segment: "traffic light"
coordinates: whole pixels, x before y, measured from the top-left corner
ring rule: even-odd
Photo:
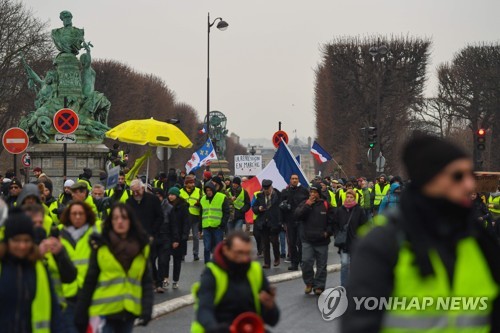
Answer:
[[[377,128],[375,127],[368,127],[368,147],[373,149],[375,146],[377,142]]]
[[[481,128],[477,130],[476,135],[476,147],[478,151],[484,151],[486,148],[486,130],[482,128]]]

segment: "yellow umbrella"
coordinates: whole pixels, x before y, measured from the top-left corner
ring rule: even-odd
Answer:
[[[158,121],[152,118],[151,119],[135,120],[129,120],[113,128],[106,133],[106,137],[123,142],[134,144],[156,146],[171,148],[191,148],[193,144],[185,134],[177,127],[169,123]]]

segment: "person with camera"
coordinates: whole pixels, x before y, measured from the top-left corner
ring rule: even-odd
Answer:
[[[302,242],[302,274],[305,285],[305,293],[308,294],[312,291],[317,295],[321,295],[325,288],[327,275],[328,247],[330,242],[330,238],[333,233],[333,217],[334,211],[330,204],[321,196],[321,184],[313,184],[310,189],[310,193],[309,198],[299,205],[296,211],[296,217],[300,222],[300,234]],[[316,263],[316,274],[313,270]]]
[[[271,180],[266,179],[262,181],[262,186],[263,190],[258,194],[252,210],[257,216],[255,223],[255,227],[258,228],[261,233],[262,244],[264,252],[264,263],[263,268],[266,269],[270,268],[271,259],[270,254],[270,248],[272,243],[274,258],[274,267],[279,266],[280,262],[279,233],[281,229],[282,219],[280,206],[281,202],[281,195],[279,191],[273,188]]]
[[[294,213],[298,206],[306,200],[309,196],[309,191],[300,184],[299,177],[297,174],[291,174],[289,187],[282,192],[282,203],[280,207],[282,210],[283,216],[283,220],[285,223],[291,264],[288,269],[291,271],[297,271],[301,259],[302,247],[299,232],[299,223]]]

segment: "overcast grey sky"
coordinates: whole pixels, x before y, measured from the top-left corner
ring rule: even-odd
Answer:
[[[207,11],[214,18],[221,16],[229,23],[229,29],[223,32],[213,29],[211,35],[211,109],[221,111],[228,116],[228,128],[243,138],[270,137],[277,128],[279,119],[283,122],[283,129],[291,134],[296,128],[300,137],[314,136],[314,70],[320,59],[319,46],[338,35],[393,34],[407,34],[433,38],[432,57],[427,91],[430,95],[435,87],[435,65],[452,58],[453,54],[468,43],[480,41],[497,42],[500,34],[500,0],[421,0],[417,1],[399,0],[359,1],[317,0],[190,0],[23,0],[40,19],[50,21],[50,28],[60,27],[59,12],[66,9],[73,13],[75,26],[85,28],[86,39],[94,44],[93,57],[119,60],[142,72],[155,74],[161,77],[176,94],[178,101],[189,103],[198,110],[201,119],[206,109],[206,29]]]

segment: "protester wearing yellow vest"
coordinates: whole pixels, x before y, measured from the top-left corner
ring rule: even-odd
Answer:
[[[64,211],[61,217],[61,241],[74,265],[77,269],[77,277],[75,281],[69,284],[63,283],[63,294],[67,302],[67,306],[63,312],[64,322],[69,332],[77,332],[76,328],[74,324],[74,315],[78,292],[82,287],[87,272],[91,249],[89,242],[90,236],[98,231],[96,225],[96,216],[90,206],[83,202],[79,201],[72,201]]]
[[[91,241],[93,248],[89,263],[89,267],[77,305],[75,320],[79,329],[84,331],[90,317],[100,317],[104,324],[103,330],[107,332],[131,332],[136,318],[140,318],[140,324],[144,326],[151,320],[153,301],[152,287],[153,283],[149,257],[150,250],[149,239],[139,223],[135,218],[131,208],[125,204],[119,203],[112,207],[110,214],[104,223],[102,235],[93,235]]]
[[[202,219],[202,230],[204,246],[204,259],[206,264],[210,260],[210,256],[217,244],[222,241],[225,228],[229,218],[230,210],[227,198],[225,194],[218,192],[216,194],[215,185],[211,182],[207,182],[204,189],[206,195],[200,200]]]
[[[498,243],[488,234],[487,230],[471,218],[471,201],[470,194],[476,187],[472,163],[462,149],[440,138],[428,136],[419,136],[409,140],[404,149],[403,158],[411,183],[402,195],[399,210],[392,214],[360,240],[353,254],[350,279],[347,292],[350,301],[364,297],[374,297],[378,301],[398,299],[398,303],[378,310],[370,311],[364,302],[349,308],[342,318],[342,332],[348,333],[355,332],[493,332],[498,331],[500,312],[499,304],[500,264],[498,254],[500,250]]]
[[[381,203],[383,199],[389,192],[390,188],[390,184],[388,183],[387,182],[386,177],[383,173],[379,178],[379,180],[374,186],[374,200],[373,205],[374,215],[377,215],[378,210]]]
[[[250,208],[250,199],[248,194],[246,190],[241,187],[241,178],[235,177],[231,185],[231,189],[228,189],[230,196],[231,201],[233,202],[234,208],[234,216],[233,220],[228,222],[228,232],[236,229],[242,229],[243,225],[245,222],[245,215]]]
[[[57,296],[52,285],[51,280],[34,243],[34,229],[32,220],[18,209],[14,209],[10,214],[5,223],[5,239],[0,245],[0,291],[1,298],[0,307],[0,331],[5,332],[18,332],[51,333],[65,332],[64,328]]]
[[[180,191],[180,197],[187,201],[189,205],[190,222],[190,229],[192,233],[193,243],[193,247],[192,249],[193,253],[194,261],[199,261],[199,236],[200,230],[201,212],[201,208],[200,202],[202,195],[201,189],[197,188],[195,185],[195,179],[193,175],[188,175],[185,179],[184,183],[184,187]]]
[[[278,322],[280,313],[275,301],[275,290],[270,285],[262,270],[260,263],[251,261],[252,243],[249,235],[240,230],[230,232],[224,242],[218,245],[214,253],[214,261],[207,263],[201,277],[201,281],[193,286],[193,292],[195,299],[195,320],[191,327],[191,333],[218,332],[229,332],[229,327],[240,314],[249,312],[259,315],[267,325],[275,326]]]

